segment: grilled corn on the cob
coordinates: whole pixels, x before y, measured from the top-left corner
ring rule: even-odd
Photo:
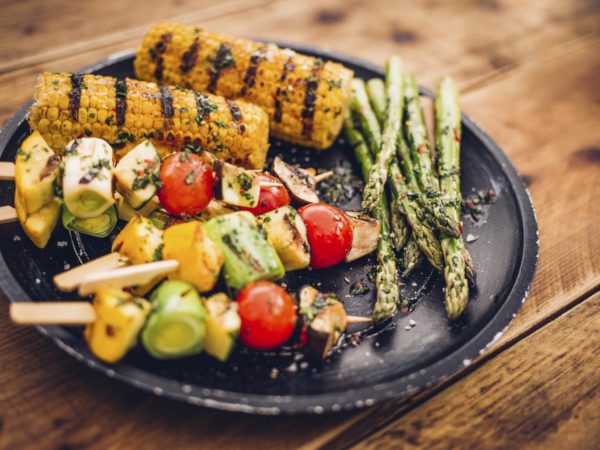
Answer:
[[[60,152],[72,139],[83,136],[91,136],[105,139],[115,148],[116,156],[120,157],[135,146],[136,142],[146,138],[150,139],[162,155],[188,144],[199,146],[230,162],[252,168],[263,168],[268,148],[268,118],[265,112],[257,106],[239,101],[232,101],[213,95],[203,95],[187,90],[130,79],[117,79],[110,77],[47,72],[39,75],[34,93],[35,102],[30,109],[29,124],[33,130],[38,130],[53,149]]]
[[[274,45],[219,34],[195,27],[168,23],[154,25],[148,32],[136,52],[134,65],[136,76],[140,79],[176,85],[204,92],[210,92],[230,98],[242,98],[264,108],[269,115],[272,134],[285,140],[320,149],[328,148],[339,133],[349,100],[351,88],[352,71],[339,64],[300,54],[288,49],[281,49]]]

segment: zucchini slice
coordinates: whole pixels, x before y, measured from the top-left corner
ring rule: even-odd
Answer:
[[[219,160],[213,163],[214,170],[216,171],[218,179],[220,180],[219,185],[220,197],[223,202],[230,205],[246,207],[252,208],[257,206],[260,193],[260,181],[256,173]]]
[[[240,289],[249,282],[260,280],[274,280],[280,278],[286,273],[281,261],[275,250],[258,226],[257,220],[251,213],[243,211],[229,214],[211,219],[203,225],[208,235],[222,250],[224,257],[224,273],[225,281],[229,288],[235,291]]]

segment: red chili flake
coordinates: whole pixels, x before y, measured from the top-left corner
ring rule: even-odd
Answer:
[[[469,199],[465,202],[465,204],[468,209],[472,209],[474,206],[473,200]]]
[[[425,144],[420,144],[417,149],[418,153],[420,153],[422,154],[426,152],[426,148]]]
[[[454,128],[453,130],[454,138],[456,142],[460,142],[460,138],[457,128]]]
[[[106,325],[105,329],[107,336],[112,337],[116,336],[115,335],[115,331],[114,327],[110,325]]]
[[[486,195],[486,201],[490,202],[491,201],[495,198],[496,194],[496,191],[493,189],[489,189]]]
[[[458,226],[459,224],[459,231],[460,235],[463,235],[463,225],[462,221],[459,221]]]
[[[115,249],[116,252],[119,253],[124,243],[124,241],[123,241],[119,243]]]

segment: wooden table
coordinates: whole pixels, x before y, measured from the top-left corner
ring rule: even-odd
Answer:
[[[35,76],[40,70],[70,71],[137,44],[148,24],[165,19],[198,24],[223,32],[318,45],[359,56],[381,65],[392,51],[401,54],[423,84],[433,86],[440,74],[452,74],[461,85],[464,108],[500,143],[527,181],[537,209],[540,227],[541,253],[538,271],[527,302],[502,339],[466,370],[425,393],[351,414],[313,417],[257,417],[213,411],[150,396],[102,377],[77,363],[31,329],[14,327],[7,319],[7,301],[0,301],[0,448],[92,448],[337,448],[354,446],[368,448],[600,448],[600,436],[600,3],[594,0],[531,0],[383,1],[305,0],[301,1],[233,0],[194,2],[188,0],[88,1],[4,2],[0,19],[0,121],[4,122],[31,95]]]

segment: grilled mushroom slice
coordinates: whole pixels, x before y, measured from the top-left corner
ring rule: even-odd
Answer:
[[[344,211],[352,225],[353,235],[352,245],[350,250],[344,259],[345,262],[350,262],[367,255],[377,249],[380,233],[380,225],[379,221],[367,215],[360,212],[348,211]]]
[[[324,359],[333,347],[339,340],[346,329],[348,324],[348,319],[343,305],[332,294],[324,294],[310,286],[306,285],[301,288],[299,292],[300,312],[303,322],[306,327],[307,347],[307,351],[309,355],[320,359]]]
[[[311,174],[300,168],[295,167],[284,162],[283,159],[278,156],[274,158],[272,166],[273,173],[278,177],[290,192],[293,198],[298,202],[304,204],[320,202],[316,192],[316,182]]]

